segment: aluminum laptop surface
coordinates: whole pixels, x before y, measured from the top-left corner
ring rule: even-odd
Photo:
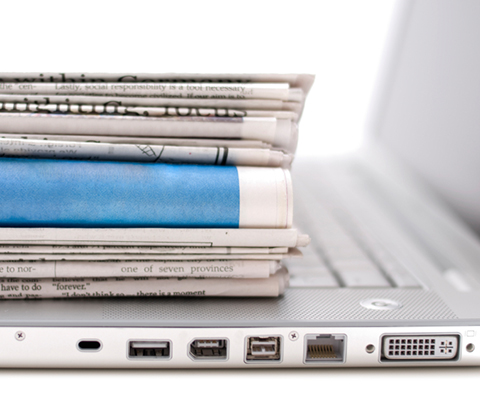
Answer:
[[[407,175],[380,154],[370,153],[340,160],[319,162],[298,162],[295,167],[297,216],[301,229],[312,234],[312,243],[303,264],[290,265],[292,285],[281,298],[219,298],[69,299],[2,302],[0,367],[176,368],[329,367],[439,365],[480,365],[480,343],[478,334],[480,325],[478,266],[480,262],[480,247],[474,238],[446,212]],[[355,278],[355,269],[363,270],[371,278]],[[327,248],[321,236],[333,239]],[[331,233],[323,236],[322,226]],[[406,340],[403,356],[401,340]],[[325,278],[327,272],[333,281]]]

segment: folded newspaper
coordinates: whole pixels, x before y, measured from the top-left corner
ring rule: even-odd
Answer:
[[[292,184],[289,171],[298,141],[298,123],[314,76],[289,74],[157,74],[56,73],[0,73],[0,234],[0,299],[149,296],[280,296],[288,285],[288,272],[281,262],[286,258],[302,256],[297,248],[308,245],[310,239],[292,228],[293,218]]]

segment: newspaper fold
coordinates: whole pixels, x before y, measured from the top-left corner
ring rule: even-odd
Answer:
[[[0,254],[21,254],[25,256],[29,254],[42,255],[46,254],[50,255],[57,254],[86,254],[90,255],[99,254],[145,254],[166,255],[183,255],[192,254],[205,255],[216,254],[221,255],[250,254],[285,254],[290,250],[286,247],[211,247],[207,246],[187,247],[151,246],[113,246],[61,245],[52,245],[48,246],[23,244],[15,245],[10,245],[0,244]]]
[[[257,140],[269,143],[275,147],[285,149],[293,153],[295,151],[298,139],[298,129],[296,123],[288,119],[253,117],[152,117],[123,115],[69,114],[11,113],[0,113],[0,131],[11,133],[26,133],[67,135],[67,134],[96,136],[100,135],[127,136],[162,137],[238,139]]]
[[[132,228],[128,229],[110,228],[0,228],[0,244],[33,245],[71,245],[76,246],[80,245],[95,246],[154,246],[195,247],[199,246],[208,247],[304,247],[310,243],[309,235],[301,234],[295,229],[212,229]]]
[[[0,112],[58,114],[84,114],[145,116],[158,117],[245,117],[266,118],[271,118],[297,120],[299,116],[294,113],[287,111],[265,110],[246,110],[231,108],[184,107],[125,106],[120,105],[118,101],[113,101],[99,105],[94,104],[58,103],[41,104],[33,102],[18,102],[12,103],[0,101]]]
[[[275,274],[267,278],[255,279],[227,279],[213,278],[209,279],[181,278],[86,278],[32,279],[18,279],[12,278],[0,279],[0,299],[45,298],[111,297],[127,297],[136,296],[149,297],[172,296],[195,296],[199,297],[212,296],[251,297],[276,297],[282,294],[288,285],[288,271],[283,267]]]
[[[44,253],[0,254],[0,263],[10,261],[62,261],[66,260],[71,261],[90,260],[97,261],[108,260],[112,261],[131,260],[148,260],[152,261],[163,260],[232,260],[281,260],[286,258],[301,257],[302,253],[297,248],[292,248],[286,253],[258,254],[249,254],[245,253],[241,254],[139,254],[117,253],[110,254],[102,253],[96,253],[90,254],[86,253],[78,254],[48,254]]]
[[[107,143],[132,144],[162,145],[194,147],[218,147],[241,148],[258,148],[271,149],[272,145],[261,141],[249,140],[220,139],[190,138],[159,138],[136,136],[104,136],[98,135],[94,136],[82,135],[55,135],[28,133],[21,134],[19,133],[0,133],[0,137],[6,139],[40,140],[43,141],[67,141],[80,142],[99,143],[103,142]]]
[[[0,157],[12,157],[85,160],[96,161],[120,161],[158,163],[179,163],[215,165],[262,166],[288,168],[292,162],[293,156],[282,152],[268,149],[252,149],[221,147],[198,147],[134,144],[125,144],[65,141],[48,141],[25,139],[12,139],[0,138]]]
[[[300,115],[303,109],[304,100],[313,84],[314,79],[314,75],[304,74],[209,74],[187,73],[84,73],[42,72],[22,73],[15,72],[11,73],[0,73],[0,82],[25,83],[87,83],[110,82],[139,83],[206,83],[210,82],[223,83],[287,83],[289,87],[297,89],[297,99],[299,108],[294,111]],[[231,100],[226,99],[212,100],[210,101],[234,101],[238,103],[248,101],[248,100],[237,99]],[[168,101],[178,100],[183,101],[198,100],[196,99],[162,99]],[[204,102],[210,100],[200,99]],[[229,107],[229,105],[221,105],[225,107]],[[153,101],[155,98],[148,98]],[[284,106],[288,103],[283,102]],[[289,104],[295,104],[293,101]],[[133,102],[135,98],[131,98]],[[276,108],[266,107],[270,109]]]
[[[0,158],[0,177],[1,193],[0,224],[4,226],[47,227],[123,227],[222,228],[291,228],[293,202],[290,174],[288,170],[273,168],[190,165],[73,161]]]
[[[73,83],[81,82],[86,83],[93,82],[135,82],[139,83],[150,82],[185,83],[201,82],[237,83],[272,83],[283,82],[288,83],[290,87],[300,88],[307,94],[314,81],[314,75],[306,74],[274,74],[258,73],[254,74],[250,73],[224,73],[220,74],[216,73],[102,73],[80,72],[3,72],[0,75],[0,82],[31,83],[31,82],[50,83]]]
[[[206,278],[233,278],[237,279],[252,278],[266,278],[280,269],[279,262],[270,260],[201,260],[163,261],[159,260],[151,261],[142,260],[122,261],[104,261],[92,260],[90,261],[48,261],[26,262],[22,261],[8,262],[0,262],[0,278],[76,278],[105,277],[176,277],[187,278],[191,277]]]
[[[295,113],[297,120],[302,109],[302,104],[297,102],[277,100],[243,99],[211,99],[177,98],[139,97],[107,96],[53,95],[38,95],[32,94],[24,95],[8,94],[0,93],[0,102],[9,103],[21,103],[25,102],[43,105],[54,104],[73,104],[100,105],[115,104],[120,106],[133,107],[172,107],[176,108],[181,107],[193,108],[197,107],[238,109],[243,110],[265,110],[269,112],[273,110],[282,111],[289,111]]]
[[[22,83],[0,83],[0,92],[15,94],[37,94],[54,95],[58,94],[71,95],[93,95],[102,96],[107,95],[114,96],[118,95],[130,97],[134,96],[149,97],[184,98],[215,99],[219,98],[240,99],[268,99],[289,101],[301,101],[303,96],[296,91],[290,90],[289,83],[209,83],[199,82],[183,83],[117,82],[113,83],[103,82],[94,82],[86,83],[82,82],[48,83],[24,82]]]

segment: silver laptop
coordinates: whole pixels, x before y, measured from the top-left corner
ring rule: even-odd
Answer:
[[[438,199],[438,193],[478,228],[478,204],[479,138],[480,116],[478,112],[479,72],[480,9],[475,1],[401,1],[394,48],[374,113],[371,144],[355,155],[331,160],[296,160],[293,170],[295,186],[295,218],[300,229],[313,237],[303,260],[290,260],[291,286],[281,298],[158,298],[3,301],[0,306],[0,367],[187,368],[227,368],[449,366],[480,365],[480,241],[464,223]]]

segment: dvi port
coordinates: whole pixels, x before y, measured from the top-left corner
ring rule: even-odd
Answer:
[[[457,356],[459,339],[458,336],[435,336],[414,335],[410,336],[383,336],[383,358],[390,360],[442,360],[453,359]]]

